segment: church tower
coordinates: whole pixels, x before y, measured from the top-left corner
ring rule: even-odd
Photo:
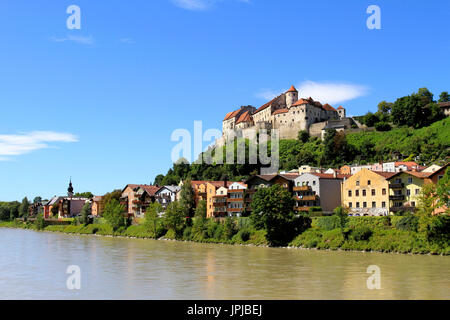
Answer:
[[[74,190],[72,185],[71,178],[70,179],[69,186],[67,190],[68,190],[68,195],[69,197],[73,197],[74,193],[73,192]]]
[[[296,88],[292,85],[290,89],[286,92],[286,107],[289,108],[296,102],[298,101],[298,92]]]
[[[346,112],[345,108],[344,108],[341,106],[339,106],[337,110],[338,112],[339,118],[342,119],[346,118]]]

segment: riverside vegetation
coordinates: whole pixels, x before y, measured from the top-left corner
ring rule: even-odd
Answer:
[[[16,220],[0,222],[0,227],[10,227],[78,234],[89,234],[156,239],[166,239],[212,243],[270,246],[282,246],[337,250],[350,250],[424,254],[428,253],[450,255],[450,217],[448,213],[436,216],[432,214],[436,208],[448,203],[448,193],[450,182],[450,170],[447,170],[443,179],[436,185],[430,184],[423,187],[420,206],[417,214],[401,213],[395,216],[371,217],[349,217],[346,208],[338,207],[332,216],[311,217],[310,213],[296,213],[292,210],[294,201],[288,191],[277,185],[267,188],[260,189],[255,193],[252,204],[252,213],[247,217],[234,218],[230,217],[219,220],[206,218],[206,202],[200,201],[195,209],[191,200],[190,183],[185,183],[182,201],[170,203],[162,216],[163,208],[157,203],[152,204],[147,210],[145,218],[132,225],[130,220],[123,217],[123,208],[116,199],[112,198],[106,205],[103,218],[97,218],[92,221],[86,221],[83,215],[77,219],[71,219],[71,225],[47,225],[51,223],[38,216],[33,222]]]

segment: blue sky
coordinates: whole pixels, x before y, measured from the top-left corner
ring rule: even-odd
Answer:
[[[379,101],[392,100],[426,86],[437,96],[442,91],[450,91],[450,51],[448,15],[450,5],[449,1],[322,1],[204,0],[106,1],[2,0],[0,4],[0,25],[2,44],[0,57],[0,200],[9,201],[39,195],[45,198],[65,193],[70,175],[76,190],[102,194],[130,183],[150,183],[158,173],[165,173],[171,166],[171,150],[177,144],[170,139],[174,129],[184,128],[192,132],[195,119],[203,121],[203,129],[220,128],[225,113],[244,105],[262,106],[270,96],[289,88],[291,84],[298,86],[301,98],[318,91],[319,101],[346,106],[348,114],[356,115],[375,110]],[[368,30],[366,7],[376,3],[381,9],[381,30]],[[66,8],[73,3],[81,8],[81,30],[68,30]]]

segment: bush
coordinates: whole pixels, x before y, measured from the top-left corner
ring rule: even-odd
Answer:
[[[239,231],[238,234],[239,239],[243,242],[247,242],[250,238],[251,232],[249,229],[243,229]]]
[[[418,217],[410,215],[411,216],[407,216],[401,217],[401,219],[396,223],[395,227],[399,230],[410,231],[417,232],[418,228]]]
[[[385,122],[378,122],[375,126],[376,131],[384,132],[389,131],[392,129],[390,124]]]
[[[192,227],[186,227],[183,232],[183,238],[184,240],[188,240],[188,241],[192,240]]]
[[[340,228],[340,222],[339,218],[335,215],[332,216],[320,217],[315,218],[314,221],[313,226],[315,226],[323,230],[329,231],[338,228]]]
[[[373,232],[372,231],[369,227],[357,227],[351,231],[351,237],[356,241],[362,241],[369,240],[369,239],[372,235]]]

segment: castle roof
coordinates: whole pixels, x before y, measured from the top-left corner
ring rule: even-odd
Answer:
[[[329,104],[325,104],[324,106],[323,104],[323,109],[327,111],[338,111],[330,105]]]
[[[265,104],[259,108],[254,112],[254,114],[259,112],[271,106],[280,96],[279,96],[275,98]]]
[[[287,113],[289,110],[285,108],[281,109],[278,109],[273,112],[273,115]]]
[[[306,99],[299,99],[299,100],[295,102],[292,106],[297,106],[306,104],[310,104],[311,102],[310,100]]]
[[[242,122],[250,122],[251,120],[251,116],[250,111],[245,111],[247,112],[242,113],[236,122],[236,124],[238,124]]]
[[[339,110],[344,109],[342,106],[339,106],[337,109]]]
[[[227,114],[223,121],[229,120],[235,117],[236,117],[240,110],[239,108],[238,110],[231,112],[227,113]]]
[[[286,92],[298,92],[296,88],[292,85],[291,88]]]

